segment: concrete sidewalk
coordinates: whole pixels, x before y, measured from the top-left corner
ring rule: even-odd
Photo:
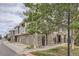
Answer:
[[[11,43],[7,41],[3,41],[3,44],[14,51],[15,52],[20,55],[21,55],[21,52],[23,52],[27,46],[23,44],[19,43]]]
[[[30,53],[30,52],[43,50],[47,50],[53,48],[55,48],[61,46],[66,46],[67,43],[54,45],[55,46],[47,46],[42,48],[30,49],[27,48],[27,45],[26,45],[19,43],[11,43],[7,41],[4,41],[3,44],[5,45],[17,53],[17,54],[27,56],[25,55],[30,56],[35,56],[31,54]]]

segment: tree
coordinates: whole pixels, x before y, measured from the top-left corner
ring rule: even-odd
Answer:
[[[73,30],[75,34],[76,29],[77,31],[79,26],[78,25],[78,20],[79,16],[78,18],[79,12],[77,9],[78,9],[78,4],[71,4],[67,3],[67,4],[62,3],[64,4],[56,3],[58,4],[55,3],[53,4],[26,4],[24,5],[30,9],[30,13],[29,11],[28,15],[26,14],[28,17],[28,21],[27,19],[28,24],[27,28],[28,26],[28,32],[33,33],[47,33],[55,31],[59,31],[59,28],[62,28],[62,26],[66,29],[68,29],[68,37],[69,38],[68,41],[69,39],[68,44],[69,49],[68,47],[69,51],[68,49],[68,52],[70,56],[70,51],[69,50],[71,50],[71,42],[72,44],[70,33],[70,29],[73,33]],[[75,39],[74,35],[75,35],[74,33],[72,36],[73,38],[73,42]],[[69,24],[68,22],[69,20]]]
[[[28,24],[27,29],[29,33],[35,33],[36,34],[36,38],[37,40],[37,35],[38,33],[42,33],[46,34],[47,37],[47,33],[51,32],[55,30],[54,27],[55,27],[54,22],[54,18],[51,18],[55,16],[51,14],[54,14],[53,11],[52,5],[50,4],[24,4],[31,9],[30,10],[30,11],[28,15],[28,21],[27,19]],[[44,10],[44,11],[43,12],[43,10]]]
[[[67,14],[66,15],[68,15],[68,16],[66,16],[66,20],[68,18],[68,27],[67,28],[68,28],[68,55],[71,55],[71,45],[73,47],[74,45],[72,45],[72,44],[75,44],[73,43],[75,39],[73,38],[74,40],[71,40],[71,36],[70,36],[70,27],[73,27],[73,29],[71,28],[71,31],[73,31],[73,29],[75,29],[79,27],[76,25],[76,27],[73,26],[70,26],[70,23],[74,25],[73,23],[75,19],[77,19],[77,18],[74,18],[75,16],[79,16],[76,13],[79,13],[77,9],[78,9],[78,4],[57,4],[58,6],[57,6],[58,9],[57,9],[60,13],[63,13],[66,12]],[[63,16],[61,15],[62,17],[60,18],[59,19],[63,18],[64,15]],[[71,21],[73,21],[71,22]],[[59,8],[58,7],[59,7]],[[58,18],[58,17],[57,17]],[[58,21],[58,20],[57,20]],[[73,36],[74,37],[74,36]],[[73,41],[73,42],[72,42]],[[72,44],[71,44],[72,43]]]

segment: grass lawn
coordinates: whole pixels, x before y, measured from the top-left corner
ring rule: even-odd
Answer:
[[[66,46],[64,47],[58,47],[53,49],[43,50],[45,51],[40,51],[30,52],[34,55],[39,56],[67,56],[67,47]],[[76,49],[72,50],[73,56],[79,56],[79,46],[75,46],[75,48]]]

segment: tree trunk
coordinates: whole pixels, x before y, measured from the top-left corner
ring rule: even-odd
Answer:
[[[78,34],[77,30],[73,30],[72,37],[73,41],[72,39],[72,49],[74,49],[74,43],[76,39]]]
[[[75,32],[76,31],[72,30],[72,48],[74,51],[74,44],[75,36]]]
[[[35,32],[34,43],[34,48],[37,48],[38,46],[38,33]]]
[[[73,39],[71,45],[72,43],[72,50],[74,50],[74,41]]]

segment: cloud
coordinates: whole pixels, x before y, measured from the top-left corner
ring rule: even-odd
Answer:
[[[27,8],[23,5],[25,4],[17,3],[8,3],[10,4],[6,3],[0,3],[0,34],[4,35],[5,33],[9,31],[9,30],[17,25],[21,22],[22,22],[22,21],[24,17],[23,12],[26,12]]]

